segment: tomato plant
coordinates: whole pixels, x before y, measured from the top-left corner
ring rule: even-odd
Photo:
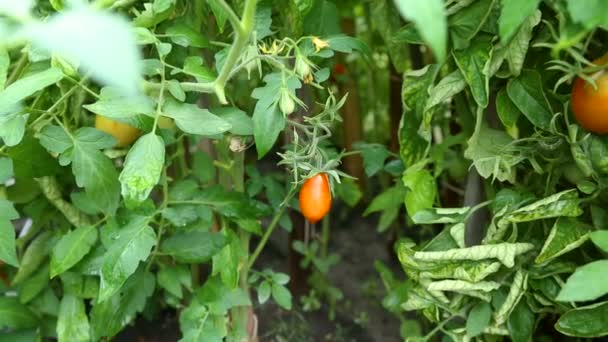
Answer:
[[[105,341],[122,338],[148,320],[156,329],[173,321],[180,341],[347,340],[343,322],[350,322],[359,338],[418,341],[529,341],[608,336],[607,266],[608,133],[606,50],[608,5],[600,1],[562,0],[294,0],[0,0],[0,340]],[[288,311],[291,320],[319,314],[328,318],[333,331],[302,336],[300,326],[275,327],[288,321],[276,318]]]

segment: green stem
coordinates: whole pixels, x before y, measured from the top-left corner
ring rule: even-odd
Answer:
[[[242,291],[250,298],[250,293],[248,280],[249,266],[247,262],[249,254],[250,234],[243,229],[239,229],[238,233],[242,251],[245,251],[245,255],[239,263],[242,266],[239,271],[239,285]],[[233,153],[233,161],[234,161],[231,174],[233,190],[237,192],[245,192],[244,179],[245,174],[244,169],[244,151],[238,151]],[[252,306],[245,306],[243,307],[238,307],[233,309],[232,313],[232,317],[234,321],[236,332],[242,334],[245,332],[243,336],[249,336],[248,326],[250,315],[252,310]],[[255,336],[251,336],[250,337],[255,338]]]
[[[275,214],[261,239],[256,248],[249,259],[248,268],[251,268],[260,254],[272,233],[278,224],[289,202],[296,192],[294,187],[288,194],[279,209]]]
[[[218,76],[214,82],[215,93],[222,104],[228,104],[225,95],[225,86],[231,71],[238,60],[245,46],[248,42],[254,25],[257,0],[247,0],[245,4],[241,21],[235,20],[236,15],[233,13],[232,19],[229,17],[235,33],[235,38],[224,64]],[[222,0],[218,2],[223,6],[230,7]]]
[[[21,74],[24,68],[27,66],[28,62],[28,55],[27,53],[23,53],[17,62],[15,68],[10,75],[7,80],[5,85],[7,86],[14,82]]]

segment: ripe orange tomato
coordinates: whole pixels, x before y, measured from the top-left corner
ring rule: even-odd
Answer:
[[[300,208],[303,215],[308,221],[314,224],[322,219],[331,209],[331,193],[327,174],[323,173],[319,173],[305,181],[300,191],[299,196]]]
[[[130,144],[138,138],[140,134],[140,130],[127,124],[110,119],[100,115],[96,115],[95,125],[96,129],[107,133],[113,136],[117,141],[117,147],[122,147],[126,146]]]
[[[571,96],[571,104],[574,115],[578,123],[588,131],[600,134],[608,133],[608,72],[604,69],[590,76],[595,80],[597,89],[594,89],[592,85],[580,78],[576,79],[573,86]],[[602,65],[608,63],[608,54],[593,62],[597,65]]]

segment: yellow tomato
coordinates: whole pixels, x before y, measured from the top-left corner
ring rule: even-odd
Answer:
[[[141,132],[140,130],[127,124],[110,119],[100,115],[96,115],[95,125],[96,129],[107,133],[113,136],[117,141],[117,147],[123,147],[128,145],[134,142],[139,136]]]

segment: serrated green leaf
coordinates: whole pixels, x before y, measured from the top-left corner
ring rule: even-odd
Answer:
[[[550,123],[553,116],[551,108],[545,95],[543,89],[543,85],[540,74],[536,71],[532,70],[523,70],[518,78],[511,79],[507,85],[507,92],[510,98],[518,109],[525,115],[532,124],[539,128],[546,130],[550,129]]]
[[[37,136],[40,140],[40,144],[44,147],[50,152],[57,153],[63,153],[69,148],[73,146],[73,142],[70,136],[66,133],[64,129],[58,126],[52,125],[46,125],[38,134]]]
[[[483,35],[476,37],[466,49],[453,51],[454,58],[465,80],[469,86],[472,94],[477,104],[483,108],[487,107],[489,95],[489,64],[492,53],[492,36]]]
[[[448,20],[449,24],[449,33],[452,39],[454,47],[457,50],[466,48],[477,34],[481,30],[490,14],[494,6],[495,0],[477,0],[479,1],[468,2],[469,5],[461,9],[457,12],[450,16]]]
[[[118,291],[123,285],[129,276],[135,272],[140,262],[146,260],[150,253],[152,248],[156,243],[156,235],[154,231],[148,224],[149,217],[135,217],[124,227],[120,231],[119,235],[106,252],[101,269],[101,277],[100,290],[98,302],[102,302],[108,299]]]
[[[519,76],[523,67],[527,52],[531,41],[534,28],[541,22],[541,11],[535,11],[526,18],[514,38],[510,42],[506,51],[505,57],[508,63],[510,71],[513,76]],[[534,1],[529,1],[525,0],[526,3],[534,3]]]
[[[74,147],[73,154],[72,171],[75,176],[77,185],[84,188],[88,197],[96,199],[96,206],[107,214],[112,214],[117,210],[119,199],[119,185],[117,172],[114,165],[110,159],[101,152],[86,145],[78,143]]]
[[[135,203],[143,202],[148,197],[154,186],[158,184],[164,166],[165,156],[165,146],[162,139],[153,133],[149,133],[139,138],[127,155],[124,167],[119,177],[121,185],[121,193],[125,201]]]

